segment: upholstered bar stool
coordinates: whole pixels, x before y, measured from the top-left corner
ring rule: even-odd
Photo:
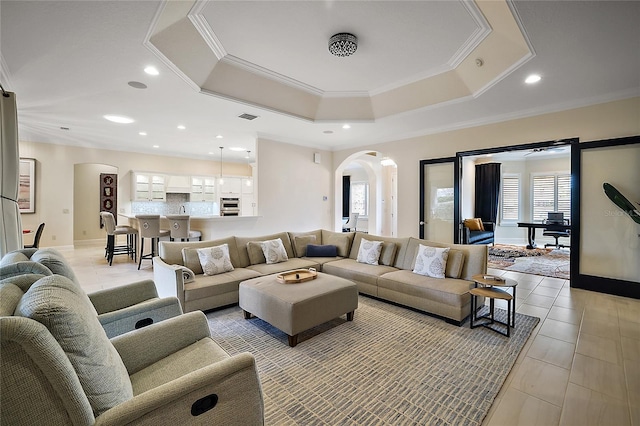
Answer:
[[[156,253],[157,241],[162,237],[170,236],[170,231],[160,229],[160,215],[136,215],[136,219],[138,220],[138,227],[140,238],[139,263],[138,268],[139,270],[143,259],[153,259]],[[144,238],[151,238],[151,252],[145,255],[144,252]]]
[[[136,257],[136,253],[138,230],[129,226],[117,226],[113,214],[109,212],[102,212],[100,213],[107,235],[107,245],[105,249],[105,255],[111,267],[114,255],[122,254],[126,254],[134,260]],[[127,245],[116,245],[116,240],[118,235],[127,235]]]
[[[200,242],[202,239],[202,235],[201,231],[193,230],[190,229],[190,215],[168,215],[166,216],[169,221],[170,232],[170,236],[171,242],[178,239],[181,241],[188,241],[191,239],[195,239],[197,238]]]

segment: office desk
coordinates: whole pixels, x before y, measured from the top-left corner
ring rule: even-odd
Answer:
[[[570,230],[572,225],[566,224],[552,224],[536,223],[518,222],[518,227],[524,227],[528,228],[528,245],[525,247],[528,249],[532,249],[537,247],[535,241],[535,229],[540,228],[544,229],[548,228],[552,228],[555,230]]]

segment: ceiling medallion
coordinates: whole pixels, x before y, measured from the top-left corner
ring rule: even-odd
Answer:
[[[330,52],[334,55],[340,57],[346,57],[354,54],[357,49],[357,38],[355,35],[348,33],[339,33],[332,36],[329,41],[328,47]]]

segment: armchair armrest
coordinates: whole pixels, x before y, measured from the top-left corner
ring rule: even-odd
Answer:
[[[132,333],[128,333],[115,337],[111,341],[121,357],[124,364],[130,375],[204,338],[211,337],[206,316],[200,311],[194,311],[139,329]]]
[[[200,424],[234,426],[247,425],[264,425],[264,408],[262,392],[254,357],[248,353],[242,353],[232,357],[209,365],[135,396],[130,400],[116,406],[105,412],[96,419],[95,425],[147,424],[155,426],[164,425]],[[200,399],[210,403],[204,405],[211,408],[201,413],[194,409]]]
[[[99,314],[110,312],[125,308],[154,298],[158,298],[158,294],[153,280],[144,280],[113,288],[98,291],[88,295],[90,300]]]
[[[467,227],[463,225],[463,239],[462,244],[469,244],[470,238],[470,229]]]
[[[163,261],[160,257],[157,256],[153,258],[153,264],[154,280],[157,286],[158,292],[162,297],[172,296],[177,297],[180,302],[183,309],[185,305],[184,294],[184,279],[182,269],[179,265],[170,265]]]
[[[495,223],[493,222],[484,222],[483,220],[483,226],[485,231],[489,231],[494,232],[495,228]]]
[[[110,338],[171,318],[181,315],[183,313],[178,299],[174,297],[167,297],[165,298],[155,298],[118,310],[98,315],[98,319],[105,330],[106,334]]]

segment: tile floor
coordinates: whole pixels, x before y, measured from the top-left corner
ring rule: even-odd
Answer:
[[[573,425],[640,426],[640,300],[625,298],[570,288],[567,280],[490,269],[489,273],[518,280],[516,307],[518,312],[541,317],[540,321],[519,357],[483,424],[487,426],[542,425]],[[124,284],[136,280],[153,279],[151,261],[144,261],[141,270],[137,271],[137,264],[123,255],[115,257],[111,268],[105,263],[103,247],[93,246],[61,250],[72,265],[80,281],[88,292]]]

